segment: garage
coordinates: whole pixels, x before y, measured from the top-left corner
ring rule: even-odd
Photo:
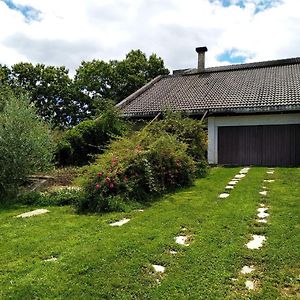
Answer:
[[[218,163],[226,165],[247,165],[270,166],[293,166],[300,165],[300,124],[289,124],[287,125],[248,126],[223,126],[218,127]]]

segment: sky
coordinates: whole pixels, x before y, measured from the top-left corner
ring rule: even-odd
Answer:
[[[88,61],[94,59],[105,60],[125,58],[126,53],[133,49],[140,49],[148,55],[155,53],[164,59],[166,65],[170,70],[197,67],[196,47],[207,46],[206,66],[210,67],[229,64],[278,59],[300,56],[300,0],[72,0],[0,0],[0,64],[12,65],[19,62],[28,62],[59,66],[65,65],[72,75],[83,60]]]

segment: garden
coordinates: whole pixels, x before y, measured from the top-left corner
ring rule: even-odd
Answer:
[[[151,121],[123,119],[111,100],[101,96],[104,86],[109,97],[120,92],[107,82],[93,94],[94,87],[82,84],[81,89],[85,104],[78,110],[73,107],[65,113],[43,97],[33,98],[33,93],[24,88],[28,82],[21,76],[23,65],[13,69],[12,84],[2,84],[0,88],[0,278],[0,299],[43,299],[47,298],[80,299],[298,299],[300,294],[299,283],[299,252],[297,248],[300,242],[299,227],[299,168],[209,168],[206,161],[207,141],[205,126],[199,120],[169,112]],[[141,53],[133,52],[120,65],[113,61],[108,65],[96,61],[84,64],[79,69],[76,85],[72,86],[72,93],[81,80],[91,73],[96,64],[103,71],[116,74],[116,66],[123,71],[131,56],[140,57]],[[88,101],[93,102],[84,113],[83,109]],[[47,110],[43,110],[41,104],[44,100]],[[57,126],[62,118],[64,126]],[[134,78],[135,82],[144,83],[138,78]],[[152,57],[156,65],[160,61]]]

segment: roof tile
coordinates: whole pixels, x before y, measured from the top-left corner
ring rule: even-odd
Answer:
[[[300,58],[289,59],[256,63],[227,66],[206,69],[204,73],[196,73],[192,70],[187,71],[183,74],[175,75],[163,76],[150,85],[148,89],[144,89],[142,93],[137,93],[135,97],[129,97],[119,105],[122,111],[125,116],[150,116],[169,109],[179,111],[184,111],[190,113],[198,113],[207,110],[214,112],[221,112],[240,111],[244,110],[251,111],[266,110],[264,111],[285,109],[292,110],[300,110]]]

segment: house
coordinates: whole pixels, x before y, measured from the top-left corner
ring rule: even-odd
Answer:
[[[198,56],[198,68],[175,71],[173,75],[159,76],[118,104],[124,116],[132,118],[154,118],[158,113],[168,110],[180,111],[190,115],[208,119],[208,161],[212,164],[237,165],[288,166],[300,166],[300,58],[295,58],[233,65],[209,68],[205,68],[205,57],[206,47],[200,47],[196,49]]]

